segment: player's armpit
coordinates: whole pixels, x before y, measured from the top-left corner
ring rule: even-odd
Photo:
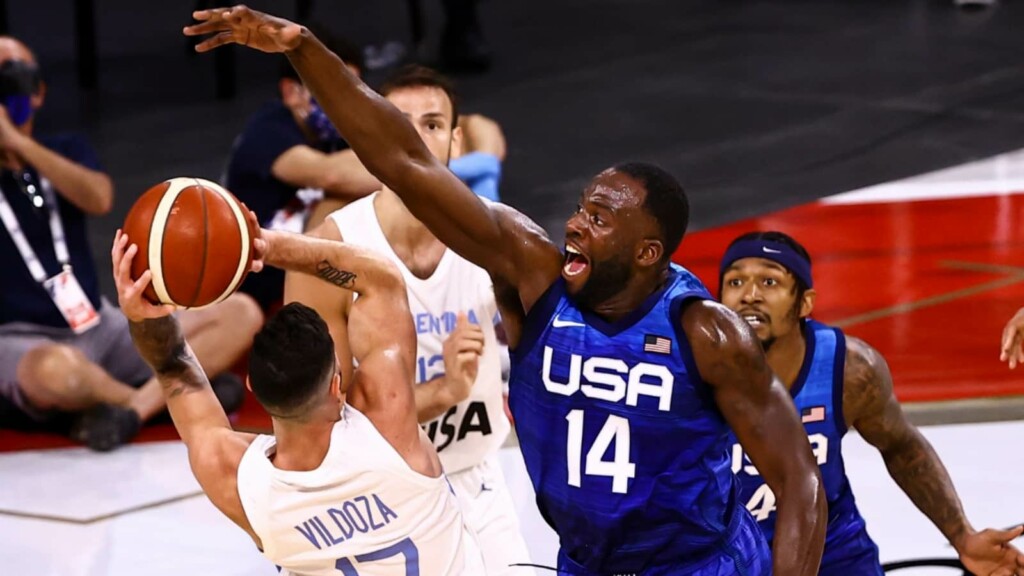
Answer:
[[[867,442],[879,449],[891,476],[914,503],[936,526],[957,549],[961,551],[963,538],[974,531],[966,518],[960,501],[946,469],[933,448],[916,427],[910,423],[894,395],[892,377],[884,358],[874,349],[860,339],[847,336],[847,350],[845,362],[843,402],[846,421],[856,429]]]
[[[822,553],[827,522],[827,506],[820,474],[805,433],[788,393],[770,370],[761,347],[749,325],[725,307],[710,301],[693,301],[684,308],[682,322],[701,378],[712,387],[716,403],[744,449],[779,500],[773,554],[774,574],[816,575]]]
[[[339,370],[342,375],[343,382],[351,382],[353,370],[348,335],[348,315],[352,300],[352,293],[340,291],[334,286],[314,276],[298,272],[286,272],[283,303],[299,302],[314,309],[326,323],[331,335],[339,362]],[[334,221],[328,218],[316,228],[307,233],[308,236],[335,241],[343,241]]]

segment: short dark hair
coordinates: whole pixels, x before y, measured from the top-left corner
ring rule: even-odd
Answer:
[[[810,265],[812,262],[809,253],[803,245],[787,234],[780,231],[755,231],[740,235],[729,243],[729,248],[738,243],[751,240],[760,241],[775,242],[787,246],[793,250]],[[804,293],[809,287],[803,280],[793,275],[796,282],[797,294],[797,301],[801,299]]]
[[[344,62],[357,68],[361,74],[366,72],[365,60],[363,52],[358,46],[347,40],[332,34],[329,30],[315,24],[310,24],[306,26],[326,48],[335,54]],[[301,83],[301,77],[286,58],[282,58],[279,68],[279,79],[291,79]]]
[[[627,162],[615,166],[614,170],[625,174],[641,183],[645,189],[646,195],[643,207],[658,222],[665,250],[662,261],[668,261],[680,244],[688,226],[689,214],[689,203],[685,191],[676,178],[663,169],[653,164],[638,162]]]
[[[302,417],[310,401],[319,393],[336,370],[333,340],[326,324],[316,311],[300,303],[294,302],[285,306],[271,318],[255,336],[248,361],[249,379],[252,390],[258,401],[273,416],[283,418]]]
[[[416,64],[408,64],[398,69],[382,83],[378,91],[381,95],[386,97],[390,93],[400,89],[425,87],[442,89],[447,96],[451,104],[453,117],[452,128],[458,125],[458,97],[453,82],[441,73],[431,68]]]

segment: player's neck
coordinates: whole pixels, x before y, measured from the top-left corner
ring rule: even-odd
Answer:
[[[643,304],[650,296],[661,288],[668,278],[668,269],[656,270],[648,274],[635,273],[629,277],[623,289],[598,303],[586,304],[589,311],[609,322],[615,322],[631,313]]]
[[[783,336],[776,339],[766,353],[769,365],[788,390],[792,388],[802,368],[807,348],[801,327],[798,325],[795,329]]]
[[[298,422],[273,418],[274,435],[276,440],[276,451],[272,462],[276,468],[291,471],[309,471],[317,469],[323,462],[329,449],[334,426],[340,418],[340,414],[335,411],[332,419],[332,411],[322,410],[308,421]]]
[[[444,255],[446,248],[421,221],[415,218],[397,195],[385,186],[374,200],[374,208],[383,233],[393,250],[413,274],[422,278],[430,277]]]

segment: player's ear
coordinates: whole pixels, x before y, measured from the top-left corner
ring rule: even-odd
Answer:
[[[340,400],[342,395],[341,388],[341,380],[342,380],[340,372],[336,372],[331,381],[330,388],[330,392],[331,396],[335,398]]]
[[[247,375],[245,379],[245,386],[248,391],[252,392],[252,388],[250,379],[248,375]]]
[[[800,304],[800,317],[803,318],[809,317],[813,311],[814,305],[816,298],[816,291],[812,288],[805,291],[802,297],[802,300]]]
[[[664,253],[664,245],[660,240],[653,238],[647,238],[642,241],[637,257],[638,264],[642,266],[650,266],[657,265],[661,260]]]

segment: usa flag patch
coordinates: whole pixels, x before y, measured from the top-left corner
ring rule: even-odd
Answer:
[[[662,354],[671,354],[671,339],[662,336],[647,334],[644,340],[644,351],[647,352]]]
[[[801,419],[802,423],[809,423],[825,421],[826,411],[824,406],[815,406],[801,409]]]

